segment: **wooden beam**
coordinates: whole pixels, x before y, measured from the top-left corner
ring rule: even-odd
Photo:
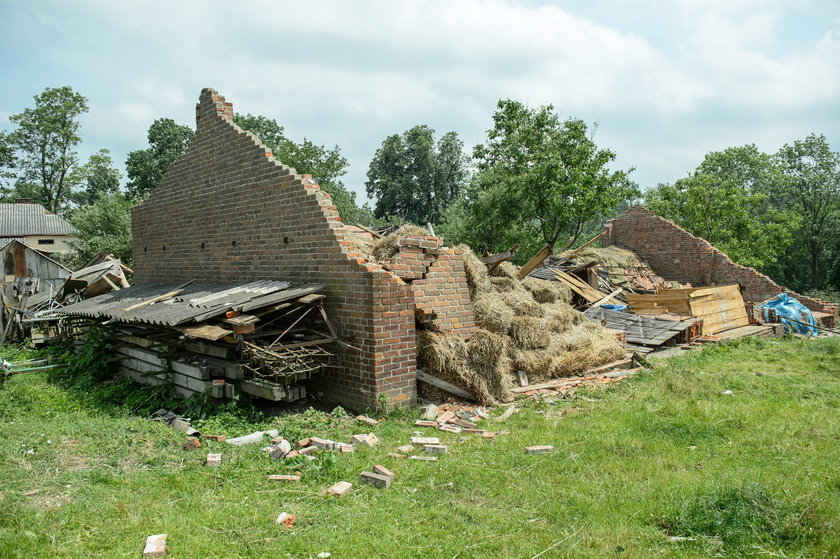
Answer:
[[[420,369],[416,369],[417,380],[427,383],[466,400],[477,401],[478,399],[475,394],[463,389],[448,382],[438,378]]]
[[[606,303],[609,300],[615,297],[623,292],[623,288],[619,288],[600,300],[592,304],[593,307],[596,307]]]
[[[602,232],[571,252],[566,258],[571,258],[575,254],[593,243],[606,233],[602,231]]]
[[[547,257],[551,255],[552,251],[551,245],[546,244],[521,268],[517,275],[517,279],[521,280],[528,276],[529,273],[542,264],[542,263]]]
[[[167,300],[178,295],[183,292],[185,287],[192,283],[192,280],[172,291],[148,299],[130,306],[122,309],[125,312],[153,304],[159,302]]]

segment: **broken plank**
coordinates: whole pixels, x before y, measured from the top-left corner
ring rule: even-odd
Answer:
[[[541,265],[544,260],[553,252],[550,244],[546,244],[521,268],[517,274],[517,279],[521,280],[528,276],[528,274],[536,268]]]
[[[125,312],[167,300],[183,292],[185,287],[192,283],[192,279],[174,290],[152,298],[143,301],[122,309]]]
[[[472,393],[468,391],[436,377],[420,369],[416,369],[417,380],[421,381],[441,389],[461,398],[472,401],[477,401],[477,397]]]
[[[205,325],[194,327],[182,327],[178,329],[188,337],[195,338],[206,339],[212,341],[216,341],[226,336],[232,335],[233,331],[222,328],[218,326],[205,324]]]

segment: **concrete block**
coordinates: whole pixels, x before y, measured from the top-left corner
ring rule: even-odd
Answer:
[[[339,481],[326,491],[328,495],[337,497],[342,498],[348,494],[353,487],[352,483],[344,481]]]
[[[355,448],[353,444],[338,443],[339,447],[338,447],[341,452],[344,453],[350,453],[354,452]]]
[[[549,445],[541,445],[539,446],[530,446],[525,448],[526,454],[533,455],[545,454],[553,450],[553,446]]]
[[[143,552],[143,559],[152,559],[165,557],[166,553],[166,543],[167,535],[165,534],[148,536],[145,545]]]
[[[435,456],[418,456],[414,455],[409,457],[410,460],[429,461],[436,461],[439,459]]]
[[[390,477],[372,472],[362,472],[360,475],[360,479],[361,483],[370,484],[377,488],[385,488],[389,487],[392,480]]]
[[[411,443],[418,445],[428,445],[430,444],[435,445],[440,444],[440,439],[436,437],[424,437],[419,436],[411,438]]]
[[[211,467],[216,467],[221,465],[221,459],[222,455],[217,453],[208,453],[206,459],[206,466]]]
[[[308,446],[310,447],[303,448],[298,451],[300,455],[304,455],[306,456],[311,455],[317,451],[319,447],[313,446]]]
[[[414,448],[413,445],[404,445],[397,447],[396,450],[401,453],[408,453],[412,452]]]

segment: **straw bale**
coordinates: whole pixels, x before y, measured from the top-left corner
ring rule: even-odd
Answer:
[[[541,317],[545,315],[545,310],[542,305],[536,302],[528,291],[520,287],[519,288],[499,293],[498,296],[507,306],[511,308],[516,315],[521,316]]]
[[[523,349],[542,349],[549,345],[553,333],[548,329],[548,320],[545,318],[538,318],[527,316],[519,316],[514,318],[510,328],[510,336],[515,347]]]
[[[494,277],[516,279],[520,268],[508,260],[499,264],[490,272],[490,276]]]
[[[584,315],[567,304],[560,302],[550,304],[542,305],[546,313],[546,328],[552,332],[560,333],[565,332],[574,327],[588,322]]]
[[[429,232],[425,229],[415,225],[408,224],[381,238],[374,241],[371,246],[370,252],[377,260],[381,261],[388,260],[398,253],[400,241],[408,236],[428,236]]]
[[[485,329],[498,334],[507,334],[516,315],[512,309],[497,295],[488,293],[486,294],[480,294],[473,299],[473,308],[475,321],[478,327]]]
[[[645,265],[643,261],[632,251],[624,249],[613,245],[605,247],[587,247],[579,251],[570,250],[563,253],[560,256],[572,259],[582,264],[588,263],[594,261],[598,262],[601,266],[610,267],[632,267]]]
[[[481,262],[469,246],[463,244],[453,247],[462,253],[467,282],[472,299],[482,293],[490,293],[493,289],[493,285],[490,280],[485,263]]]
[[[572,299],[572,291],[565,285],[557,281],[551,281],[528,277],[520,282],[523,287],[529,291],[537,302],[543,304],[550,304],[559,301],[566,303],[570,303]]]

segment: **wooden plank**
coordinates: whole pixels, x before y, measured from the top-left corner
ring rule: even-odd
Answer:
[[[546,258],[551,255],[552,251],[551,245],[546,244],[521,268],[517,274],[517,279],[521,280],[528,276],[528,274],[536,268],[541,265]]]
[[[560,281],[566,285],[576,293],[591,303],[593,303],[601,299],[603,296],[602,292],[596,290],[589,285],[570,275],[554,268],[553,272]]]
[[[153,297],[125,308],[121,309],[125,312],[167,300],[182,293],[187,286],[192,283],[192,279],[178,288],[174,290],[155,297]]]
[[[507,251],[506,252],[488,255],[480,258],[481,261],[490,268],[492,268],[503,262],[511,260],[515,256],[515,252]]]
[[[228,330],[215,325],[211,325],[205,324],[205,325],[194,327],[182,327],[177,329],[192,338],[204,339],[212,341],[216,341],[220,339],[233,334],[233,330]]]
[[[595,302],[592,306],[596,307],[601,305],[612,299],[623,292],[623,288],[619,288],[614,291],[605,297],[600,300]]]
[[[477,397],[472,393],[448,382],[438,378],[420,369],[416,369],[417,380],[418,380],[434,386],[461,398],[472,401],[477,401]]]

